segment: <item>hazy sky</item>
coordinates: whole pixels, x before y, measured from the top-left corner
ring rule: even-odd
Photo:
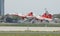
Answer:
[[[19,13],[26,14],[32,11],[34,14],[39,15],[43,13],[44,12],[44,8],[48,8],[46,9],[50,12],[49,13],[53,14],[58,13],[56,14],[60,13],[60,0],[5,0],[5,14],[10,13],[17,13],[21,14]]]

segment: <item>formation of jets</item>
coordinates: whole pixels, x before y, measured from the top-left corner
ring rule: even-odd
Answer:
[[[34,16],[33,12],[29,12],[29,13],[25,15],[19,14],[16,15],[20,16],[23,20],[27,19],[31,21],[34,19],[36,20],[40,20],[41,22],[44,21],[49,22],[53,20],[53,18],[52,14],[48,13],[47,9],[45,12],[46,13],[44,13],[40,16]]]

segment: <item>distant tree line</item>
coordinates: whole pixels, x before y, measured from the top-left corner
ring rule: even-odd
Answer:
[[[54,14],[53,17],[55,18],[59,18],[60,20],[60,14]]]

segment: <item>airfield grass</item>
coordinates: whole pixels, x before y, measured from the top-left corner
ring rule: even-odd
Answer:
[[[0,33],[0,36],[60,36],[60,32],[59,34],[54,33],[56,34],[52,33],[54,34],[50,33]]]
[[[1,32],[0,36],[60,36],[60,34],[24,34],[14,33],[16,34],[12,33],[14,34],[10,33],[11,34],[7,33],[3,33],[3,35]]]
[[[38,24],[32,23],[34,24],[29,23],[25,24],[27,23],[0,23],[0,26],[20,26],[27,27],[25,26],[34,27],[46,27],[44,26],[49,27],[60,27],[60,23],[56,24],[46,23],[42,23]]]

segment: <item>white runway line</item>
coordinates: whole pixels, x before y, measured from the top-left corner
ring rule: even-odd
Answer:
[[[27,30],[36,31],[60,31],[60,27],[17,27],[13,26],[15,27],[7,26],[0,26],[0,31],[23,31]]]

